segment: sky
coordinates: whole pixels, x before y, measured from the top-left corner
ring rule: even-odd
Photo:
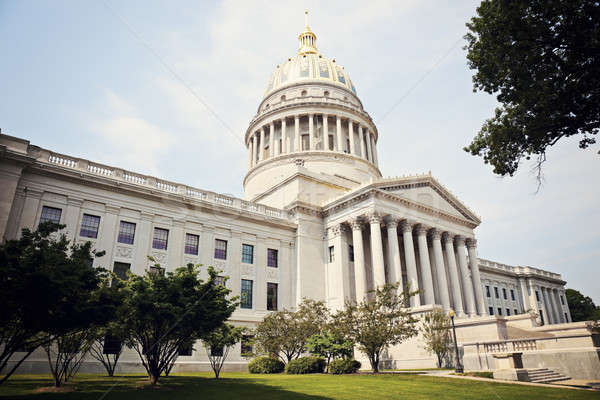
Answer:
[[[309,8],[311,29],[316,33],[318,50],[346,68],[364,105],[376,123],[380,137],[378,144],[379,165],[384,176],[430,172],[484,221],[475,231],[480,257],[512,265],[529,265],[560,273],[569,287],[580,290],[600,305],[600,171],[597,145],[586,151],[578,149],[576,139],[563,140],[548,152],[544,184],[538,193],[531,165],[524,162],[515,177],[498,178],[482,160],[462,151],[497,105],[493,95],[472,92],[472,72],[467,66],[464,47],[465,24],[475,13],[478,1],[263,1],[206,1],[104,0],[92,1],[0,0],[0,127],[2,133],[24,138],[41,147],[205,189],[241,197],[247,159],[242,137],[259,104],[272,70],[297,52],[297,36],[304,28],[304,10]]]

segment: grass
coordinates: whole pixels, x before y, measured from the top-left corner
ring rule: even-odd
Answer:
[[[139,375],[130,375],[111,378],[98,375],[79,375],[69,387],[71,392],[54,393],[46,391],[40,392],[38,388],[51,385],[50,377],[45,375],[15,375],[0,387],[0,399],[37,399],[41,400],[64,399],[143,400],[164,399],[170,400],[191,399],[241,399],[248,400],[257,399],[316,400],[339,399],[409,399],[413,400],[437,398],[442,399],[481,399],[485,398],[504,399],[598,399],[598,392],[516,385],[427,376],[397,374],[336,376],[320,374],[306,375],[253,375],[245,373],[224,373],[222,379],[214,380],[209,373],[191,373],[162,378],[156,388],[148,387],[146,377]]]
[[[451,373],[451,375],[470,376],[475,377],[479,377],[493,379],[493,372],[491,371],[470,371],[472,372],[458,373]]]

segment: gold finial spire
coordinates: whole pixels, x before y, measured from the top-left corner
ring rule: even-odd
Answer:
[[[314,54],[318,53],[316,46],[316,36],[310,29],[308,23],[308,10],[305,10],[305,30],[298,36],[299,42],[299,49],[298,54]]]

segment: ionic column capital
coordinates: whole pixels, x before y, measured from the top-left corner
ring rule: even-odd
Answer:
[[[455,235],[449,232],[443,232],[442,239],[444,242],[445,243],[452,243]]]
[[[386,216],[384,220],[387,227],[392,229],[396,229],[397,228],[400,221],[399,218],[392,216]]]
[[[465,246],[466,239],[464,236],[460,235],[456,235],[455,237],[455,241],[456,245],[461,247]]]
[[[417,224],[416,227],[416,231],[417,235],[421,236],[425,236],[427,233],[428,229],[429,228],[422,224]]]
[[[413,226],[413,225],[410,221],[406,220],[402,220],[400,223],[400,227],[403,233],[405,233],[412,232]]]
[[[362,230],[363,224],[363,222],[361,218],[359,217],[354,217],[356,218],[352,218],[348,223],[350,224],[352,230]]]
[[[430,232],[430,235],[433,240],[440,240],[440,239],[442,235],[442,231],[436,228],[432,228],[429,232]]]
[[[376,224],[381,224],[382,220],[382,216],[376,212],[372,212],[367,215],[367,219],[368,218],[370,224],[373,224],[378,223]]]
[[[477,240],[473,238],[467,238],[466,240],[466,244],[469,249],[472,249],[476,248],[477,244]]]

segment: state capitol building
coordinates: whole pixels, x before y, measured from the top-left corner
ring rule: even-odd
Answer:
[[[383,178],[378,160],[378,144],[380,133],[359,98],[354,84],[345,68],[317,51],[316,36],[307,25],[299,36],[299,51],[279,65],[268,80],[265,92],[245,133],[247,164],[243,198],[232,197],[60,153],[52,149],[43,149],[20,138],[0,134],[0,237],[4,240],[17,238],[22,228],[35,229],[42,220],[65,224],[67,237],[76,242],[92,241],[94,248],[107,253],[93,262],[122,276],[128,271],[143,275],[150,266],[149,255],[168,270],[190,263],[212,265],[228,278],[226,285],[243,300],[230,319],[233,324],[252,327],[272,310],[293,309],[305,298],[323,300],[332,311],[341,308],[346,300],[359,301],[371,290],[386,283],[398,283],[420,292],[409,300],[413,312],[419,315],[436,307],[456,311],[459,342],[509,339],[511,324],[534,329],[571,322],[561,274],[530,266],[513,266],[478,258],[475,230],[482,220],[430,174]],[[384,363],[397,368],[435,366],[434,356],[425,352],[416,338],[386,352]],[[178,359],[178,370],[209,370],[206,354],[199,341]],[[233,350],[226,365],[232,369],[245,369],[246,360],[241,354],[244,341]],[[21,367],[34,371],[37,364],[48,366],[44,353],[34,353]],[[119,368],[140,367],[136,353],[125,352]],[[83,370],[100,370],[89,363]]]

